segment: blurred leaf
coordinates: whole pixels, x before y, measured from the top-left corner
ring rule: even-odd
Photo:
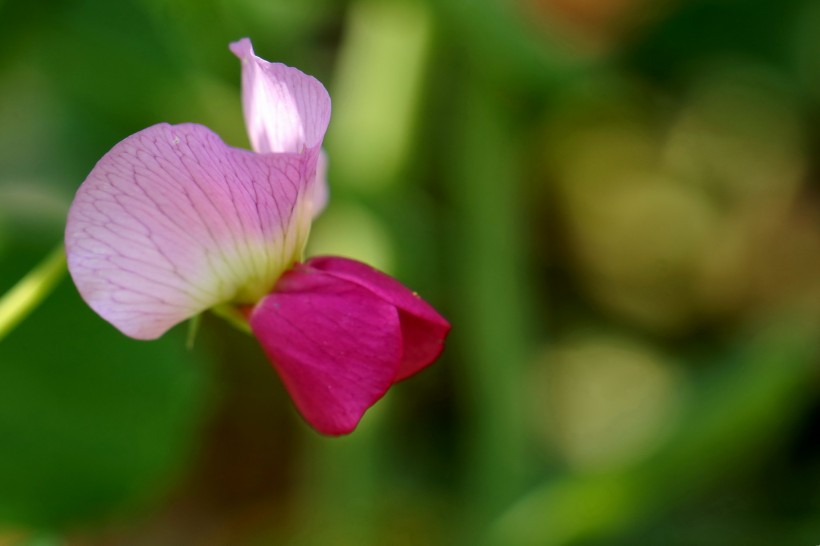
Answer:
[[[694,0],[677,3],[679,7],[671,10],[666,19],[655,25],[634,43],[633,48],[625,53],[624,57],[644,72],[662,80],[675,81],[681,76],[685,76],[696,66],[712,59],[722,57],[751,59],[775,66],[785,66],[792,29],[791,25],[803,0],[783,0],[775,2],[768,0]]]
[[[545,483],[522,498],[493,526],[487,544],[510,546],[543,546],[575,544],[578,540],[610,537],[624,532],[672,505],[689,499],[715,481],[740,473],[759,463],[786,435],[809,401],[811,393],[806,387],[807,380],[815,375],[815,364],[820,351],[814,322],[786,319],[751,332],[751,337],[741,337],[726,357],[726,364],[703,379],[700,389],[694,392],[687,412],[680,421],[677,433],[650,459],[624,471],[588,476],[567,475]]]
[[[552,91],[556,86],[588,73],[597,61],[568,46],[561,37],[535,25],[531,19],[527,19],[525,11],[518,3],[498,0],[488,0],[477,2],[469,0],[431,0],[432,4],[446,26],[443,31],[453,47],[461,53],[460,60],[468,60],[480,78],[504,84],[510,89],[544,92]]]
[[[65,283],[0,345],[0,523],[49,528],[74,525],[107,515],[163,493],[186,460],[200,419],[207,372],[202,355],[186,352],[183,338],[173,334],[151,343],[133,341],[123,336],[93,313],[79,298],[72,284]]]
[[[146,11],[133,2],[106,3],[83,1],[64,9],[62,16],[53,21],[52,31],[61,40],[60,48],[45,48],[41,50],[42,61],[48,69],[48,74],[56,91],[68,98],[87,116],[100,117],[137,129],[161,121],[162,103],[155,94],[161,89],[179,82],[179,72],[173,52],[162,40]]]

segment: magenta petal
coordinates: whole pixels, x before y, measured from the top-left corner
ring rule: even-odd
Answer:
[[[215,305],[230,302],[254,303],[270,291],[280,274],[301,257],[311,218],[312,184],[319,150],[302,154],[257,154],[228,147],[208,128],[194,124],[172,125],[158,124],[137,133],[117,144],[97,164],[77,192],[68,215],[65,238],[69,271],[82,297],[98,313],[128,336],[143,339],[156,338],[174,325]]]
[[[393,278],[361,262],[341,257],[314,257],[306,262],[306,265],[334,276],[360,285],[397,308],[399,312],[403,341],[403,356],[394,381],[399,381],[412,375],[434,362],[444,348],[444,341],[450,330],[450,324],[431,306],[409,289]]]
[[[296,406],[305,419],[321,433],[331,435],[347,434],[355,428],[366,410],[384,395],[392,383],[401,357],[402,340],[398,314],[394,306],[356,283],[303,266],[298,266],[282,275],[274,290],[255,307],[250,317],[251,328],[279,373]]]

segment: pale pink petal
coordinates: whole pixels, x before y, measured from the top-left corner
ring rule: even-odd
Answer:
[[[395,279],[361,262],[341,257],[315,257],[307,261],[305,265],[332,275],[358,284],[398,308],[403,338],[403,355],[401,363],[394,380],[398,381],[407,378],[434,362],[444,348],[444,341],[450,330],[450,324],[430,305]]]
[[[270,63],[256,56],[249,39],[244,38],[231,44],[230,49],[242,62],[242,83],[243,109],[250,140],[255,151],[261,153],[300,152],[304,150],[320,147],[330,119],[330,97],[320,81],[298,70],[279,63]]]
[[[323,434],[336,435],[349,433],[355,428],[366,410],[384,395],[392,383],[401,357],[401,335],[398,314],[394,306],[356,283],[303,266],[297,266],[284,274],[276,286],[275,291],[263,299],[254,309],[250,317],[251,328],[280,375],[298,410],[311,425]]]
[[[128,336],[143,339],[156,338],[177,323],[215,305],[227,302],[254,303],[270,291],[280,274],[300,258],[309,229],[312,196],[308,195],[309,181],[314,179],[318,153],[262,155],[228,147],[206,127],[190,124],[172,126],[163,124],[144,129],[119,143],[101,159],[78,190],[68,216],[65,239],[69,270],[81,295],[92,308]]]
[[[325,208],[329,199],[329,187],[327,179],[328,158],[325,151],[321,149],[317,164],[315,180],[313,188],[313,217],[316,218]]]

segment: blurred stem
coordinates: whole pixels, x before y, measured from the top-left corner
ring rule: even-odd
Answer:
[[[0,341],[31,313],[53,290],[66,272],[66,259],[63,245],[59,245],[41,262],[4,295],[0,300]]]
[[[509,114],[493,92],[475,80],[466,82],[464,96],[460,98],[458,119],[464,120],[455,139],[460,143],[453,156],[452,201],[457,208],[455,222],[460,229],[454,252],[456,272],[460,292],[456,300],[464,303],[454,323],[454,340],[459,340],[469,368],[460,371],[463,381],[471,389],[469,413],[472,423],[466,451],[469,463],[466,478],[472,503],[467,517],[472,526],[498,511],[521,493],[529,466],[524,404],[526,390],[522,376],[530,351],[525,294],[533,293],[522,274],[526,268],[522,221],[520,156]]]
[[[427,64],[430,39],[432,32],[432,16],[426,4],[412,0],[394,0],[386,2],[363,0],[350,4],[344,45],[340,50],[337,75],[333,85],[334,120],[328,131],[327,143],[334,179],[351,188],[370,193],[377,193],[397,183],[400,172],[409,159],[420,96]]]
[[[215,306],[210,309],[212,313],[225,320],[237,329],[247,334],[253,334],[248,321],[248,320],[235,306],[227,304]],[[192,345],[193,341],[191,338],[190,342]]]

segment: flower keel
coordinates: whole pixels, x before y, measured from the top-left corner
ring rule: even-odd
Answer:
[[[367,409],[382,397],[391,385],[417,372],[433,362],[441,351],[450,326],[435,310],[396,280],[360,262],[340,257],[316,257],[296,266],[284,274],[271,294],[256,306],[250,317],[251,328],[281,376],[297,407],[305,419],[320,432],[335,435],[348,433],[354,429]]]
[[[450,324],[431,306],[409,289],[393,278],[361,262],[341,257],[314,257],[305,264],[331,275],[357,283],[397,308],[399,315],[403,340],[403,355],[394,380],[399,381],[409,377],[430,364],[439,356],[444,347],[444,341],[450,329]]]
[[[395,307],[356,283],[330,275],[300,264],[283,275],[273,292],[257,304],[250,317],[251,328],[279,373],[299,412],[319,432],[330,435],[347,434],[355,428],[366,410],[382,397],[393,382],[402,354],[402,339],[398,313]]]

